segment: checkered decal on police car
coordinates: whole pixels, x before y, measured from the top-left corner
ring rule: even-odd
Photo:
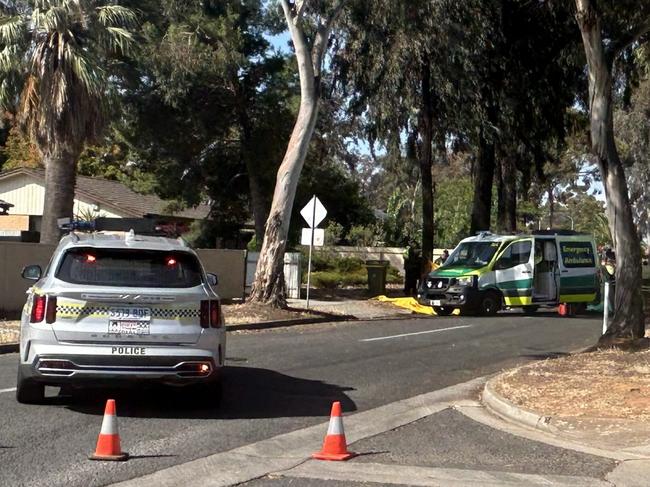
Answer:
[[[57,305],[57,314],[63,317],[94,316],[108,316],[110,307],[106,306],[89,306],[67,305]],[[157,318],[171,319],[188,318],[198,318],[200,315],[200,309],[196,308],[192,309],[156,308],[152,308],[151,313],[152,317]]]
[[[57,305],[56,312],[57,310],[57,314],[68,315],[86,315],[101,314],[108,315],[109,311],[109,307],[92,307],[69,305]]]
[[[153,308],[152,311],[152,316],[158,318],[191,318],[200,316],[200,309],[157,309]]]

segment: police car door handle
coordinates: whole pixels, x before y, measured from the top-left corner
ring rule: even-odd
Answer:
[[[563,270],[560,272],[564,273],[568,273],[570,271],[566,270]]]
[[[522,271],[523,274],[530,274],[533,272],[529,270],[525,270],[527,271]]]

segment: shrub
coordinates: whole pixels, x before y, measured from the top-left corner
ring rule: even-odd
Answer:
[[[399,274],[399,270],[396,268],[392,266],[390,266],[387,271],[387,277],[386,279],[387,283],[392,284],[399,284],[403,282],[403,277]]]
[[[355,257],[345,257],[337,259],[334,263],[336,270],[341,273],[345,273],[356,272],[363,270],[365,270],[364,266],[364,262],[362,259]]]
[[[338,272],[320,271],[312,272],[311,277],[311,283],[314,287],[321,288],[330,289],[340,287],[341,283],[341,276]]]

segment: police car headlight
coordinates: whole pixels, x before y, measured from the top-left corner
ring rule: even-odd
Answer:
[[[463,277],[459,277],[457,280],[456,285],[459,286],[472,286],[473,284],[473,280],[474,280],[473,276],[467,276]]]

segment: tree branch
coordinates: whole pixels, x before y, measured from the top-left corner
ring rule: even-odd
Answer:
[[[347,1],[348,0],[337,0],[330,14],[327,18],[325,22],[321,22],[318,27],[312,50],[312,62],[316,75],[319,76],[323,58],[327,47],[328,40],[332,27],[340,15]]]
[[[294,5],[293,3],[294,9],[294,14],[296,19],[300,19],[302,16],[307,5],[307,0],[295,0]]]
[[[650,31],[650,15],[646,20],[635,27],[626,33],[619,39],[613,43],[610,49],[612,59],[616,59],[620,53],[633,43],[637,41],[645,34]]]
[[[291,36],[294,47],[300,76],[301,90],[304,94],[313,90],[314,70],[306,37],[302,25],[301,19],[297,17],[297,13],[294,9],[295,4],[290,4],[288,0],[280,0]]]

